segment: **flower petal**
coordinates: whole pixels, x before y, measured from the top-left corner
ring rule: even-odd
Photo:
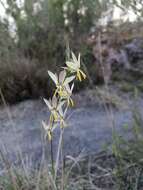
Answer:
[[[74,65],[74,63],[70,61],[66,61],[66,65],[71,69],[76,70],[77,67],[75,63]]]
[[[83,78],[86,79],[86,75],[81,69],[80,72]]]
[[[71,87],[71,94],[74,88],[74,82]]]
[[[46,131],[49,130],[49,126],[43,121],[42,120],[42,125],[43,127]]]
[[[55,109],[57,106],[57,102],[58,104],[57,99],[57,97],[55,96],[53,96],[52,100],[52,104]]]
[[[45,102],[49,109],[50,111],[52,108],[52,106],[49,99],[49,102],[48,100],[44,98],[44,102]]]
[[[65,101],[62,101],[62,103],[61,101],[57,107],[57,110],[60,110],[58,109],[62,108],[65,103]]]
[[[77,77],[81,83],[81,81],[82,81],[80,72],[79,71],[78,69],[77,73]]]
[[[66,71],[64,70],[60,72],[59,77],[59,82],[62,83],[65,79],[66,75]]]
[[[65,87],[67,92],[70,93],[71,93],[71,90],[69,84],[65,84],[67,85]]]
[[[72,57],[72,58],[75,64],[76,62],[76,65],[78,61],[74,53],[72,52],[71,51]]]
[[[48,71],[48,73],[51,78],[55,83],[56,85],[58,83],[58,79],[56,75],[50,71]]]
[[[80,64],[81,56],[79,52],[78,59],[78,65],[80,68]]]
[[[52,139],[52,134],[51,130],[48,130],[47,134],[48,136],[48,140],[51,141]]]
[[[75,76],[71,76],[71,77],[66,78],[64,84],[65,85],[67,85],[68,84],[74,80]]]

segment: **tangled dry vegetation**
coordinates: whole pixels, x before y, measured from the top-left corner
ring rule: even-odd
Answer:
[[[112,85],[112,83],[117,83],[121,85],[121,90],[126,91],[132,91],[134,84],[142,91],[143,87],[142,80],[142,47],[142,35],[143,31],[141,23],[136,23],[132,24],[126,23],[119,27],[117,26],[109,26],[104,32],[104,29],[100,29],[88,36],[84,36],[79,43],[79,48],[83,56],[84,63],[84,71],[86,72],[88,80],[83,84],[76,83],[75,91],[78,91],[88,86],[93,87],[94,85],[103,84],[103,81],[105,81]],[[57,46],[61,49],[58,55],[54,52],[55,57],[51,56],[50,59],[45,62],[40,62],[36,59],[30,59],[26,57],[23,53],[19,52],[16,48],[11,45],[10,47],[5,47],[7,53],[6,55],[6,59],[2,59],[0,62],[1,68],[0,79],[0,87],[7,101],[8,102],[12,103],[26,99],[44,97],[51,96],[53,87],[51,82],[47,76],[47,70],[50,69],[57,71],[60,65],[62,65],[64,58],[63,54],[64,54],[63,46],[61,47]],[[55,64],[55,59],[58,59],[58,64]],[[81,49],[80,46],[85,46]]]
[[[62,190],[60,189],[69,190],[102,190],[100,189],[109,190],[142,190],[143,182],[142,154],[140,151],[142,150],[142,146],[139,142],[135,141],[130,144],[126,142],[126,148],[119,149],[116,147],[114,154],[112,153],[102,152],[98,154],[85,156],[83,158],[80,154],[77,158],[69,157],[65,158],[64,163],[65,163],[64,170],[64,178],[65,179],[61,178],[62,174],[62,168],[60,168],[58,174],[56,182],[52,179],[50,165],[47,165],[47,163],[41,161],[41,165],[34,169],[29,168],[29,166],[23,164],[23,167],[20,168],[12,166],[10,168],[8,162],[5,162],[7,169],[7,173],[3,174],[0,178],[0,186],[1,190],[55,190]],[[119,146],[123,146],[122,141],[121,140]]]
[[[142,116],[135,104],[133,112],[133,120],[132,127],[124,126],[124,133],[128,135],[124,137],[120,136],[114,129],[112,132],[112,144],[106,145],[105,150],[97,154],[91,154],[86,156],[81,154],[78,155],[78,157],[66,156],[63,157],[62,146],[62,138],[59,139],[59,147],[58,147],[56,160],[53,159],[53,151],[51,151],[51,162],[48,163],[44,158],[38,165],[30,167],[29,163],[21,160],[21,166],[16,166],[12,164],[7,160],[2,152],[0,153],[2,165],[4,166],[5,170],[0,176],[0,186],[1,190],[99,190],[103,189],[108,190],[142,190],[143,182],[143,169],[142,165],[143,161],[142,157],[143,153],[142,149],[143,143],[142,136],[143,138],[143,129],[142,131],[143,123]],[[66,63],[67,67],[61,72],[59,76],[49,71],[49,75],[54,82],[56,87],[52,100],[45,100],[45,102],[49,108],[51,113],[48,125],[43,121],[43,126],[45,130],[52,148],[53,133],[56,128],[60,126],[61,134],[61,138],[66,126],[66,112],[68,107],[73,104],[73,100],[71,98],[75,77],[80,81],[86,77],[80,68],[80,55],[76,58],[72,52],[72,57]],[[100,97],[102,97],[104,93],[99,89]]]

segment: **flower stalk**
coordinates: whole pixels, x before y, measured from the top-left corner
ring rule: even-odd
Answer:
[[[75,55],[72,51],[70,59],[66,61],[66,67],[64,67],[62,71],[58,75],[49,71],[48,72],[48,73],[50,77],[53,81],[55,85],[55,91],[53,96],[52,99],[46,100],[48,99],[44,99],[44,101],[48,108],[50,112],[50,115],[49,120],[47,125],[44,121],[42,123],[43,127],[46,132],[46,136],[51,144],[51,154],[53,154],[53,145],[52,147],[53,134],[54,130],[59,126],[61,130],[59,142],[57,155],[55,165],[54,167],[53,155],[51,156],[52,164],[52,168],[54,168],[54,177],[56,180],[59,163],[60,155],[62,147],[63,139],[64,128],[67,126],[66,119],[68,108],[74,106],[74,103],[72,97],[74,86],[74,82],[75,80],[79,80],[80,82],[85,79],[86,79],[86,75],[81,69],[81,63],[80,65],[81,57],[79,53],[78,57],[77,59]]]

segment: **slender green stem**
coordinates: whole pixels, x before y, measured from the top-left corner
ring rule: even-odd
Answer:
[[[62,166],[62,177],[61,190],[64,190],[64,179],[65,175],[64,170],[65,169],[64,164],[64,141],[63,134],[62,132],[62,136],[61,147],[61,160],[62,164],[61,162]],[[63,129],[62,128],[62,130],[63,130]]]
[[[59,161],[61,149],[62,143],[62,141],[64,129],[62,129],[60,133],[60,136],[58,148],[56,159],[55,170],[55,180],[57,177],[57,173],[59,166]]]
[[[51,148],[50,146],[51,156],[51,161],[52,167],[52,171],[53,177],[55,173],[54,168],[54,161],[53,148],[53,140],[51,138],[50,144]]]

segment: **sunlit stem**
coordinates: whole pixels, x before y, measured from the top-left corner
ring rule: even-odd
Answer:
[[[51,137],[50,141],[50,145],[51,157],[52,170],[53,176],[55,172],[54,167],[54,161],[53,148],[53,138]],[[53,118],[54,117],[50,116],[50,125],[52,129],[53,123]],[[51,135],[52,135],[52,134],[51,133]]]
[[[59,168],[59,162],[60,154],[62,146],[63,138],[64,128],[61,128],[60,137],[59,141],[57,154],[56,158],[55,169],[55,181],[57,177],[57,173]]]
[[[55,173],[54,166],[54,162],[53,149],[53,139],[50,140],[50,144],[51,148],[50,146],[51,155],[51,159],[52,169],[52,173],[54,177]]]

